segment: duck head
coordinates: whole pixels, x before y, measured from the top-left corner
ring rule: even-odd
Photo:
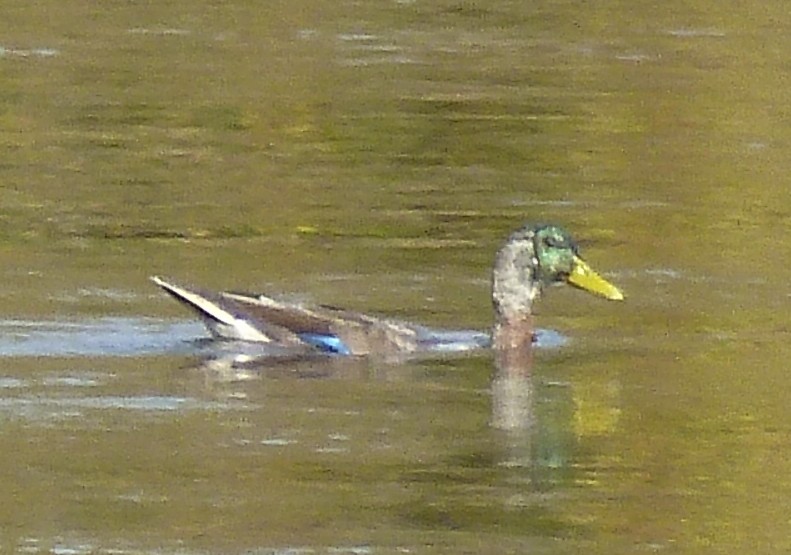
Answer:
[[[580,257],[577,245],[568,232],[556,225],[526,225],[510,235],[503,247],[497,253],[494,266],[492,294],[494,306],[499,323],[513,322],[528,319],[531,313],[533,303],[540,295],[543,287],[556,283],[565,283],[611,300],[623,300],[624,296],[618,288],[600,276]]]

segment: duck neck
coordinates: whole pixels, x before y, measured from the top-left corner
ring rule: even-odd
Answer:
[[[516,325],[526,321],[532,321],[532,305],[541,294],[541,287],[540,282],[536,275],[536,267],[538,263],[534,251],[532,240],[516,242],[509,241],[498,251],[495,261],[492,279],[492,299],[496,317],[496,326]]]
[[[506,322],[500,321],[495,322],[492,335],[492,343],[497,359],[497,367],[503,370],[513,369],[517,370],[525,366],[532,360],[532,348],[534,340],[534,329],[532,316],[528,316],[518,321],[510,321]]]
[[[498,367],[501,371],[512,372],[524,372],[529,368],[532,357],[532,347],[534,331],[532,309],[534,301],[539,297],[541,290],[540,282],[535,275],[536,261],[531,240],[517,242],[509,241],[496,254],[492,283],[492,299],[495,312],[495,319],[492,336],[492,341]]]

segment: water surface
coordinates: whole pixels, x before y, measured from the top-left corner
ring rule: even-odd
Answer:
[[[786,4],[598,2],[418,2],[318,3],[303,0],[254,6],[243,3],[73,4],[10,3],[1,10],[8,29],[0,38],[0,267],[5,278],[0,288],[0,546],[29,553],[612,553],[661,552],[774,553],[787,551],[791,461],[787,438],[789,255],[788,76],[789,29]],[[493,361],[487,353],[391,362],[334,358],[251,368],[204,352],[203,329],[147,281],[159,273],[206,287],[280,292],[450,329],[486,329],[492,322],[487,280],[493,253],[506,234],[525,221],[561,222],[575,233],[589,262],[626,291],[627,303],[607,303],[568,289],[552,289],[539,307],[539,323],[569,340],[562,346],[537,352],[533,375],[522,382],[492,382]],[[505,417],[526,424],[507,431],[494,425]]]

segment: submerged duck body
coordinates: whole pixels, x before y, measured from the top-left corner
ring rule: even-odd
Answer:
[[[228,292],[213,293],[181,287],[155,276],[152,280],[172,296],[196,311],[214,338],[263,343],[295,350],[302,348],[313,351],[346,355],[354,355],[407,353],[431,349],[436,340],[427,328],[395,320],[377,317],[328,306],[308,306],[280,301],[266,295]]]
[[[215,338],[263,343],[281,348],[312,353],[332,353],[341,355],[404,354],[431,351],[452,350],[459,334],[435,332],[425,327],[396,320],[377,317],[328,306],[308,306],[280,301],[267,295],[226,292],[209,292],[186,288],[155,276],[151,280],[177,300],[195,311]],[[580,257],[576,244],[566,231],[554,225],[527,225],[512,233],[497,253],[492,274],[492,297],[495,314],[495,322],[491,339],[485,333],[466,336],[468,348],[494,347],[498,349],[519,349],[533,342],[532,307],[545,286],[555,283],[566,283],[612,300],[623,300],[621,291],[593,271]]]

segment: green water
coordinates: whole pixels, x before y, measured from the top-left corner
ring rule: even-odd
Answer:
[[[0,363],[0,546],[4,551],[68,553],[776,553],[790,550],[791,451],[787,439],[789,256],[788,78],[789,27],[786,3],[640,2],[407,2],[6,3],[0,10],[6,31],[0,37],[0,294],[4,351]],[[229,373],[201,358],[187,313],[147,282],[156,273],[207,287],[277,292],[450,328],[487,328],[492,321],[487,278],[494,251],[507,233],[525,221],[555,221],[574,231],[589,262],[627,292],[627,303],[608,303],[567,288],[551,290],[538,308],[540,325],[564,333],[569,344],[537,353],[532,379],[513,390],[492,388],[493,361],[489,355],[418,360],[401,364],[342,360],[286,365],[264,371]],[[498,406],[508,397],[528,428],[497,430]]]

